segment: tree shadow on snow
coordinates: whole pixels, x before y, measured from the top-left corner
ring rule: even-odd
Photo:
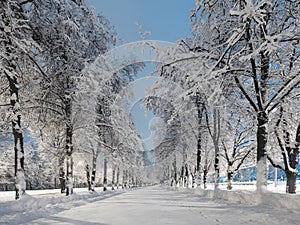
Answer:
[[[81,224],[88,225],[109,225],[107,224],[95,222],[91,222],[79,220],[77,220],[69,218],[65,218],[57,216],[49,216],[48,218],[47,216],[47,220],[48,221],[44,222],[37,221],[36,224],[43,225],[57,224],[62,223],[67,223],[75,225],[83,225]],[[31,222],[30,224],[32,224]]]

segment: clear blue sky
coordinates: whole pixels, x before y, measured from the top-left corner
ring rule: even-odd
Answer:
[[[95,7],[96,11],[107,17],[116,26],[116,30],[118,34],[118,37],[123,39],[124,43],[141,40],[137,29],[136,22],[143,26],[143,31],[150,31],[151,35],[147,39],[173,42],[188,35],[190,30],[190,21],[189,19],[190,11],[195,5],[195,0],[88,0],[90,4]]]
[[[117,44],[119,45],[141,40],[136,22],[137,23],[142,26],[143,32],[150,31],[151,35],[145,38],[149,40],[157,40],[171,42],[175,42],[180,39],[184,38],[190,34],[190,10],[195,7],[195,0],[88,0],[89,4],[95,7],[96,11],[109,19],[114,26],[117,33],[118,39],[123,40]],[[144,140],[146,145],[151,146],[149,139],[149,136],[151,139],[151,133],[149,129],[151,122],[154,118],[153,114],[149,111],[145,116],[144,109],[138,107],[139,103],[131,110],[138,130],[141,134]],[[148,86],[137,82],[135,84],[136,100],[142,99],[145,95],[143,97],[144,89]],[[146,76],[149,72],[149,67],[147,67],[139,74],[139,78]],[[149,81],[149,85],[153,82]]]

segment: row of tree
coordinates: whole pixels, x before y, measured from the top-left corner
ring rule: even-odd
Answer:
[[[190,37],[178,42],[177,47],[159,54],[175,57],[159,68],[160,76],[151,92],[145,100],[149,108],[166,123],[165,129],[156,129],[163,133],[151,155],[155,157],[155,165],[160,165],[155,171],[163,177],[172,177],[173,183],[187,183],[187,177],[198,178],[202,172],[205,180],[213,164],[217,189],[222,165],[226,167],[230,190],[233,174],[245,163],[251,163],[255,154],[257,168],[256,183],[258,192],[266,188],[267,182],[267,158],[275,166],[284,170],[287,176],[287,191],[295,194],[300,134],[298,115],[299,99],[299,18],[300,6],[296,0],[213,0],[198,0],[191,15],[192,32]],[[140,167],[151,157],[136,151],[143,149],[126,103],[118,100],[123,88],[133,81],[133,75],[143,67],[143,63],[128,64],[120,69],[116,68],[100,75],[98,70],[102,60],[98,56],[106,52],[115,42],[115,33],[107,18],[99,16],[82,1],[70,0],[55,1],[29,0],[2,0],[0,4],[0,76],[1,82],[0,91],[1,135],[12,132],[14,141],[15,188],[17,200],[25,191],[24,130],[47,151],[46,156],[58,163],[62,192],[65,186],[67,196],[73,192],[73,153],[78,151],[88,158],[91,174],[86,173],[92,190],[95,182],[97,159],[101,152],[105,171],[110,158],[113,180],[119,176],[116,171],[123,171],[124,180],[143,176]],[[147,173],[154,172],[149,166],[144,168]],[[103,184],[107,184],[107,176],[105,172]]]
[[[116,171],[123,170],[126,181],[126,172],[132,163],[136,163],[136,156],[135,151],[139,144],[132,120],[120,112],[115,120],[110,119],[111,110],[110,106],[118,92],[125,85],[132,80],[133,75],[141,65],[135,65],[124,68],[107,81],[104,86],[99,87],[96,106],[86,95],[90,88],[83,77],[83,70],[99,56],[114,46],[116,39],[114,28],[106,18],[95,13],[93,9],[88,7],[84,1],[70,0],[57,1],[53,0],[46,1],[40,0],[2,0],[0,4],[0,110],[1,117],[0,126],[1,144],[12,132],[14,145],[14,157],[6,158],[14,168],[16,199],[20,198],[25,192],[28,174],[39,175],[37,179],[43,179],[40,166],[34,169],[30,164],[38,164],[39,159],[43,156],[43,162],[51,163],[52,173],[56,173],[59,167],[60,189],[68,195],[73,193],[74,170],[73,152],[79,152],[92,161],[87,162],[91,168],[90,182],[92,190],[95,183],[96,163],[99,154],[104,154],[104,167],[108,158],[114,158],[114,163],[119,165]],[[34,157],[30,157],[33,161],[26,160],[24,156],[29,154],[24,149],[25,138],[36,143]],[[6,151],[9,145],[2,144],[1,150]]]
[[[157,156],[163,163],[161,174],[172,169],[171,175],[173,180],[177,182],[188,174],[196,178],[201,171],[206,176],[210,165],[213,165],[215,177],[215,186],[218,187],[220,170],[224,166],[227,171],[228,181],[228,188],[231,189],[231,181],[234,173],[244,164],[256,163],[257,170],[256,177],[256,187],[259,192],[266,188],[268,176],[267,170],[269,161],[273,166],[281,169],[285,172],[287,179],[287,192],[295,194],[296,186],[296,177],[298,173],[298,162],[300,135],[299,110],[299,90],[300,76],[299,72],[300,40],[299,32],[300,6],[298,1],[289,0],[285,1],[277,0],[216,0],[212,1],[204,0],[197,0],[195,9],[191,12],[192,36],[177,43],[177,47],[167,53],[175,57],[168,63],[164,63],[160,69],[160,76],[163,81],[158,81],[151,95],[160,96],[164,98],[171,93],[174,97],[170,103],[173,109],[166,112],[164,102],[159,103],[147,100],[151,108],[156,108],[157,115],[164,115],[171,131],[175,130],[180,137],[175,135],[172,140],[167,135],[154,151]],[[207,155],[213,155],[214,159],[210,164]],[[181,150],[180,158],[181,164],[178,163],[178,154]],[[167,144],[177,142],[176,147]],[[174,88],[174,82],[181,88]],[[193,134],[188,133],[193,129]]]

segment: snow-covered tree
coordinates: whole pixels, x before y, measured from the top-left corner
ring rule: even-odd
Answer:
[[[208,108],[209,107],[205,107],[205,115],[206,123],[208,131],[213,143],[214,147],[215,160],[214,163],[215,175],[214,179],[215,183],[215,188],[218,188],[219,181],[220,175],[220,138],[222,130],[221,131],[222,127],[221,120],[223,121],[221,117],[221,112],[220,108],[213,107],[213,108],[209,113]]]
[[[253,124],[251,118],[245,116],[245,114],[238,114],[242,112],[237,110],[238,111],[231,110],[233,111],[227,113],[230,114],[225,118],[223,132],[221,136],[221,140],[222,150],[223,150],[220,155],[225,159],[227,170],[227,189],[230,190],[232,189],[232,179],[235,172],[239,170],[249,157],[249,156],[253,151],[254,147],[252,141],[253,143],[253,138],[254,134],[253,130],[255,126]]]
[[[86,6],[83,1],[77,2],[75,1],[65,0],[60,2],[54,1],[36,1],[29,6],[33,13],[29,17],[35,32],[34,37],[42,49],[36,57],[40,65],[41,70],[46,76],[42,84],[42,92],[37,96],[36,101],[48,113],[50,111],[51,121],[59,121],[65,128],[64,136],[65,148],[60,158],[61,166],[60,173],[60,177],[64,177],[64,164],[65,159],[67,164],[66,171],[66,195],[72,194],[73,170],[73,162],[72,158],[73,148],[74,122],[73,99],[76,92],[77,83],[81,73],[87,63],[92,61],[100,54],[104,53],[114,41],[112,29],[107,19],[96,16],[94,12]]]
[[[32,48],[36,47],[32,38],[32,31],[25,15],[24,6],[27,3],[15,0],[5,0],[0,2],[0,63],[1,91],[1,100],[6,101],[1,103],[2,107],[8,107],[6,115],[9,115],[8,119],[12,126],[12,131],[14,138],[15,164],[15,181],[16,199],[20,198],[25,193],[26,183],[25,185],[24,162],[24,141],[22,123],[22,104],[21,100],[24,93],[22,94],[21,86],[22,82],[28,74],[23,73],[24,59],[28,59],[28,57],[31,52]]]
[[[195,35],[191,49],[204,53],[208,53],[211,64],[209,71],[208,76],[219,79],[226,85],[226,81],[234,82],[240,92],[248,102],[249,108],[256,114],[257,128],[257,190],[259,191],[265,188],[267,184],[267,165],[268,129],[269,117],[273,110],[286,98],[299,83],[299,6],[298,1],[265,0],[228,1],[220,0],[212,2],[205,0],[197,0],[196,7],[192,14],[194,35]]]
[[[212,142],[212,140],[209,136],[208,132],[202,134],[202,152],[201,163],[202,181],[204,189],[206,189],[208,180],[210,174],[214,172],[213,169],[214,171],[215,156],[214,151],[211,151],[212,148],[214,148],[214,146]]]
[[[286,185],[286,192],[294,194],[296,193],[296,178],[298,174],[299,154],[300,129],[299,120],[299,116],[296,108],[300,107],[297,105],[298,99],[292,101],[286,101],[278,106],[275,115],[271,118],[275,121],[271,124],[270,140],[274,140],[273,141],[268,150],[268,158],[273,166],[283,170],[285,173],[287,178]]]

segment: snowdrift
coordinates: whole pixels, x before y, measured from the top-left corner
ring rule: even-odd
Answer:
[[[203,197],[214,199],[227,201],[233,203],[237,203],[247,205],[257,205],[272,208],[276,208],[281,209],[283,208],[293,210],[300,210],[300,195],[281,193],[275,193],[266,191],[261,193],[255,191],[233,190],[227,191],[229,190],[206,190],[199,188],[192,189],[186,188],[181,188],[175,187],[177,188],[171,188],[174,190],[192,193],[193,194],[199,195]]]

